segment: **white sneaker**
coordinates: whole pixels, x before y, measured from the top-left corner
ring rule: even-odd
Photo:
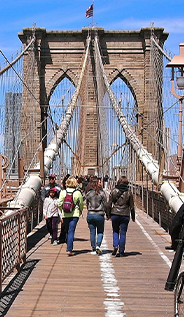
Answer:
[[[97,246],[96,248],[96,252],[98,255],[102,255],[102,251],[101,251],[100,247]]]
[[[52,239],[52,238],[51,234],[48,238],[48,239]]]
[[[96,255],[96,253],[97,255],[96,250],[92,251],[91,252],[92,255]]]
[[[58,244],[57,240],[54,240],[52,245],[54,246],[58,245]]]

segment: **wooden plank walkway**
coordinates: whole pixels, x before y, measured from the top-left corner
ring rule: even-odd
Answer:
[[[170,237],[162,228],[143,212],[138,210],[135,224],[130,222],[127,236],[126,257],[120,258],[112,257],[112,236],[111,221],[105,221],[105,235],[102,246],[103,252],[102,256],[90,254],[89,232],[86,221],[86,211],[84,211],[84,218],[80,219],[76,230],[74,246],[75,256],[69,258],[66,254],[66,245],[51,246],[43,221],[35,232],[29,239],[29,250],[27,254],[27,262],[22,269],[5,288],[0,301],[0,316],[17,317],[86,317],[118,316],[137,317],[169,317],[173,316],[173,292],[168,292],[163,289],[169,272],[169,266],[175,254],[165,250],[165,246],[169,244]]]

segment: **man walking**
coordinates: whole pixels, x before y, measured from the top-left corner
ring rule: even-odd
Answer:
[[[49,183],[44,186],[41,192],[41,200],[44,201],[47,196],[48,198],[49,194],[51,188],[56,188],[57,192],[56,193],[56,197],[59,198],[59,195],[62,188],[60,187],[62,186],[56,183],[56,178],[55,174],[50,174],[49,177]]]

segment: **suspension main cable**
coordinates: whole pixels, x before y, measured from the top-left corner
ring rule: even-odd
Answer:
[[[1,53],[6,60],[10,65],[10,66],[20,80],[29,92],[36,102],[40,105],[40,104],[36,97],[35,96],[24,81],[18,73],[13,66],[13,64],[12,66],[10,61],[9,63],[9,61],[2,51],[1,52]]]
[[[89,52],[89,47],[91,39],[91,37],[87,37],[87,46],[86,50],[83,64],[79,80],[78,79],[78,84],[74,93],[72,97],[72,99],[67,109],[66,114],[61,123],[58,130],[57,131],[57,138],[55,135],[54,137],[51,141],[48,146],[44,152],[45,164],[44,166],[45,168],[44,171],[46,175],[48,171],[49,170],[53,160],[55,159],[56,153],[62,142],[65,139],[71,119],[73,115],[74,110],[77,104],[77,100],[80,90],[82,81],[86,67],[87,59]]]
[[[164,56],[165,56],[170,62],[172,58],[163,50],[155,40],[153,36],[151,36],[151,40],[157,47]]]
[[[113,92],[111,88],[106,75],[104,69],[99,49],[97,36],[95,36],[95,48],[98,55],[99,62],[101,67],[105,84],[111,100],[113,106],[124,130],[126,135],[129,140],[139,159],[143,164],[145,166],[147,173],[151,176],[153,183],[158,185],[159,181],[159,166],[157,161],[153,160],[152,156],[143,146],[135,134],[132,130],[125,117],[119,105],[118,104]],[[184,198],[175,185],[168,180],[163,182],[160,189],[172,209],[177,212],[178,210],[184,202]]]
[[[98,56],[102,71],[105,84],[114,109],[117,115],[119,120],[121,123],[127,137],[134,145],[135,149],[138,150],[138,149],[144,152],[144,155],[147,155],[150,159],[150,155],[143,146],[135,134],[132,130],[125,117],[117,101],[111,88],[106,75],[104,69],[101,58],[98,45],[98,40],[96,36],[95,38],[95,47],[98,54]],[[158,168],[158,165],[157,165],[155,160],[151,159],[152,162],[155,167]]]
[[[20,54],[11,62],[10,63],[8,59],[7,59],[1,49],[0,52],[5,59],[8,64],[9,65],[7,65],[2,69],[0,71],[0,75],[1,75],[10,68],[14,69],[13,68],[13,66],[24,54],[35,41],[35,36],[33,36],[32,40],[30,42],[25,48],[26,49],[22,50]]]

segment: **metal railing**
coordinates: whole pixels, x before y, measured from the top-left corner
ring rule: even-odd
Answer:
[[[172,221],[176,213],[175,211],[171,209],[168,203],[161,193],[153,188],[151,188],[151,185],[147,186],[146,187],[146,182],[141,185],[140,184],[130,183],[130,188],[132,192],[134,197],[135,207],[140,209],[148,215],[153,218],[154,222],[155,221],[163,228],[168,232],[170,227],[171,227]],[[115,187],[116,183],[114,180],[110,180],[108,186],[109,191],[110,191]]]
[[[135,205],[138,208],[142,210],[146,213],[163,228],[168,232],[176,212],[172,210],[171,209],[168,203],[160,192],[140,185],[134,184],[131,187],[133,192]]]
[[[26,258],[27,242],[27,229],[28,209],[24,207],[23,209],[15,211],[12,215],[6,216],[0,219],[0,295],[2,291],[2,283],[10,274],[15,269],[19,272],[21,263],[24,263]]]
[[[5,279],[15,270],[19,272],[20,270],[21,264],[25,263],[26,259],[27,245],[27,237],[28,233],[32,231],[39,223],[43,219],[42,208],[42,204],[39,193],[38,193],[35,200],[30,207],[25,207],[21,209],[18,209],[9,215],[0,218],[0,296],[2,291],[2,284]]]

